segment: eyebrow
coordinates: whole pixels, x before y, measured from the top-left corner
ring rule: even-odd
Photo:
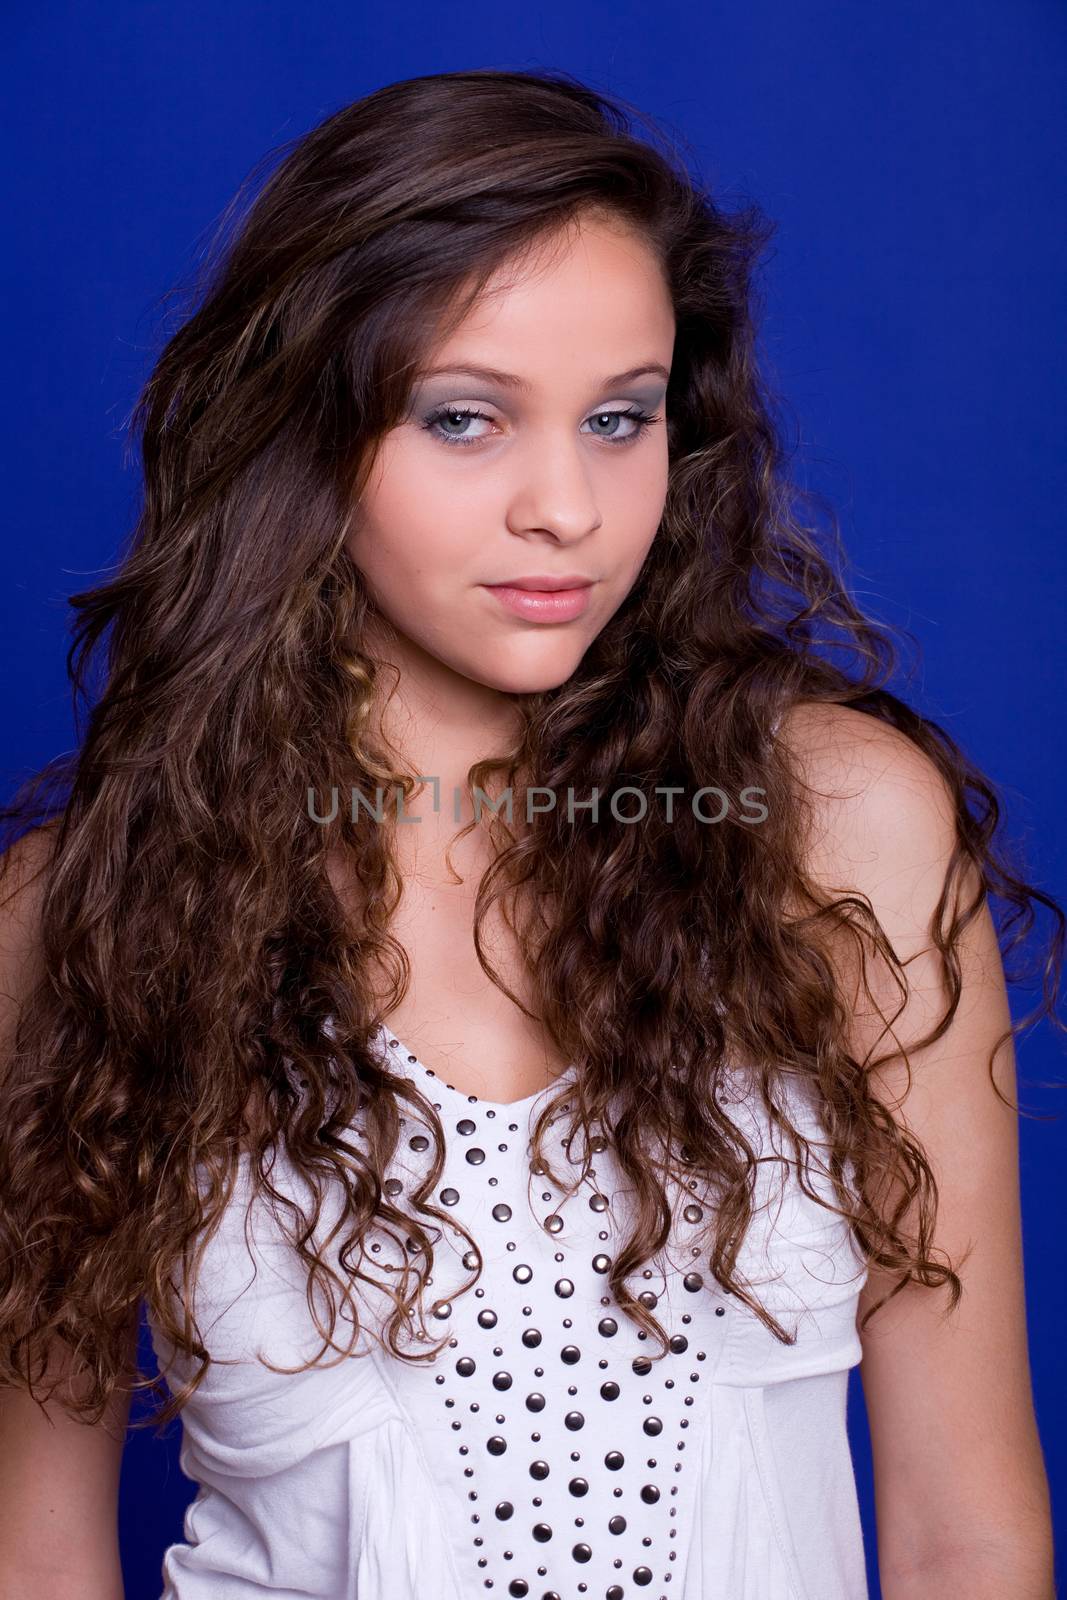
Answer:
[[[522,392],[530,392],[530,383],[516,375],[493,368],[474,364],[440,366],[423,370],[417,375],[420,380],[440,375],[460,375],[474,377]],[[606,378],[597,387],[601,390],[633,381],[642,376],[655,375],[669,381],[669,371],[659,363],[649,363]]]

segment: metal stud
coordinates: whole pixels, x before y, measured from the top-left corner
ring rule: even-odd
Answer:
[[[600,1182],[587,1159],[610,1151],[611,1140],[599,1134],[585,1143],[583,1185],[588,1211],[602,1218],[584,1233],[580,1215],[567,1217],[564,1203],[578,1191],[564,1183],[561,1194],[543,1161],[532,1161],[532,1141],[503,1140],[488,1123],[499,1111],[466,1094],[462,1115],[448,1116],[462,1091],[441,1081],[442,1127],[454,1130],[450,1173],[478,1168],[491,1202],[495,1193],[511,1197],[490,1204],[491,1221],[504,1227],[487,1256],[483,1240],[462,1251],[463,1268],[473,1275],[491,1265],[498,1276],[461,1287],[438,1265],[441,1284],[432,1314],[441,1321],[456,1317],[451,1360],[429,1368],[434,1395],[439,1391],[449,1429],[456,1434],[456,1472],[462,1474],[480,1586],[522,1600],[562,1600],[557,1590],[543,1588],[551,1567],[527,1551],[524,1573],[522,1541],[559,1546],[555,1556],[590,1568],[589,1580],[570,1584],[575,1600],[624,1600],[636,1589],[656,1583],[650,1600],[669,1585],[676,1549],[632,1565],[638,1544],[650,1550],[679,1531],[666,1520],[677,1516],[678,1473],[690,1418],[699,1426],[699,1412],[685,1412],[699,1396],[697,1368],[710,1351],[691,1349],[693,1329],[725,1308],[704,1296],[687,1311],[668,1303],[676,1327],[665,1324],[669,1355],[689,1354],[687,1366],[660,1366],[640,1351],[651,1335],[621,1316],[607,1280],[614,1258],[604,1247],[615,1238],[608,1160],[600,1164]],[[641,1265],[639,1303],[650,1312],[674,1297],[674,1284],[694,1296],[705,1287],[705,1275],[675,1265],[680,1256],[702,1255],[692,1233],[672,1240],[670,1293],[663,1259]],[[610,1414],[620,1425],[628,1422],[620,1403],[629,1384],[644,1442],[643,1449],[608,1448],[596,1430]],[[564,1460],[532,1455],[542,1436],[538,1429],[556,1409],[575,1446]],[[438,1191],[442,1206],[464,1207],[465,1234],[482,1196],[470,1191],[477,1178],[472,1170],[460,1190],[455,1181]],[[696,1177],[685,1176],[677,1220],[693,1228],[706,1217]],[[613,1516],[601,1518],[595,1495],[588,1508],[577,1505],[593,1493],[597,1475],[615,1474],[609,1493],[619,1506]],[[476,1438],[471,1428],[487,1378],[492,1387],[495,1430]],[[530,1303],[519,1307],[503,1293],[505,1251],[511,1255],[511,1282],[529,1287]],[[565,1484],[571,1503],[569,1516],[558,1521],[548,1508],[562,1509],[537,1487],[555,1478],[557,1497]],[[514,1215],[520,1154],[524,1173],[543,1178],[520,1197],[518,1225]],[[555,1300],[575,1302],[556,1322],[544,1298],[550,1282]],[[409,1187],[407,1174],[382,1181],[384,1194],[400,1197]],[[407,1147],[421,1156],[433,1143],[421,1132],[406,1140]],[[595,1349],[584,1343],[593,1330],[580,1314],[597,1306]],[[626,1479],[627,1454],[643,1476],[632,1486]],[[598,1560],[616,1571],[613,1582],[590,1565]],[[635,1491],[647,1513],[639,1516],[631,1510]],[[567,1159],[574,1157],[572,1140],[560,1140]],[[601,1278],[599,1295],[591,1289],[590,1272]],[[518,1121],[507,1122],[509,1136],[519,1134]],[[516,1330],[511,1319],[521,1312],[525,1325]],[[404,1241],[409,1252],[419,1253],[414,1239]],[[529,1325],[535,1313],[544,1320],[541,1327]],[[662,1467],[650,1451],[662,1448]],[[650,1512],[661,1505],[662,1525]],[[589,1508],[589,1528],[578,1511]],[[604,1533],[617,1540],[609,1549]]]

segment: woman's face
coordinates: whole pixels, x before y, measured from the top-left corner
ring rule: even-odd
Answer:
[[[666,496],[668,464],[664,401],[673,352],[676,319],[662,272],[648,245],[618,224],[586,220],[577,232],[493,279],[465,321],[429,354],[411,392],[408,416],[382,439],[346,545],[380,611],[399,633],[401,653],[411,667],[442,667],[503,693],[533,693],[563,684],[632,588],[655,536]],[[584,588],[574,604],[519,599],[512,606],[492,587],[538,579],[576,579]]]

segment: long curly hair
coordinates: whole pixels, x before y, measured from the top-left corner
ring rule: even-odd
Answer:
[[[659,1321],[625,1284],[669,1237],[663,1174],[703,1177],[719,1196],[701,1245],[712,1276],[790,1342],[734,1269],[752,1212],[753,1150],[719,1103],[731,1061],[745,1060],[767,1111],[808,1160],[779,1093],[785,1074],[809,1084],[822,1109],[839,1206],[869,1261],[959,1299],[961,1279],[931,1255],[937,1186],[920,1145],[879,1102],[869,1067],[847,1049],[847,1013],[825,942],[836,928],[907,977],[864,898],[827,899],[804,874],[804,784],[773,726],[799,701],[849,705],[900,730],[936,766],[955,802],[957,843],[932,933],[945,972],[945,1028],[959,1001],[958,939],[987,894],[1000,900],[1003,952],[1022,944],[1041,901],[1054,917],[1037,1012],[1054,1015],[1065,920],[1056,903],[1021,880],[994,841],[1001,811],[994,789],[944,730],[890,692],[899,646],[846,593],[833,510],[822,533],[807,512],[822,499],[789,483],[784,429],[757,359],[757,268],[773,229],[754,203],[724,211],[682,159],[675,141],[633,108],[562,73],[474,70],[396,82],[338,111],[286,149],[236,227],[236,201],[192,285],[195,303],[168,338],[132,413],[143,466],[143,508],[115,576],[71,598],[74,640],[67,659],[79,725],[77,750],[37,771],[2,815],[10,845],[35,824],[48,871],[40,908],[40,970],[20,1009],[0,1118],[0,1382],[38,1390],[51,1346],[66,1347],[85,1377],[71,1414],[98,1421],[128,1364],[124,1329],[142,1302],[173,1347],[200,1366],[155,1417],[162,1427],[197,1387],[211,1360],[194,1313],[198,1265],[247,1161],[253,1194],[281,1207],[290,1244],[306,1264],[315,1320],[326,1346],[351,1351],[362,1327],[357,1285],[374,1282],[392,1308],[376,1335],[399,1359],[432,1360],[401,1340],[433,1267],[433,1237],[459,1224],[431,1202],[444,1163],[437,1110],[371,1044],[411,975],[390,923],[402,890],[390,831],[342,808],[313,822],[309,794],[416,787],[415,776],[376,733],[371,713],[384,676],[366,636],[373,605],[344,542],[379,439],[401,420],[426,342],[460,322],[494,272],[589,215],[622,220],[651,244],[670,288],[678,329],[667,403],[669,485],[662,520],[638,581],[565,684],[516,699],[521,725],[513,747],[470,768],[468,783],[606,794],[621,787],[761,793],[762,824],[731,810],[713,827],[682,805],[672,819],[536,810],[518,830],[491,816],[496,855],[479,883],[474,938],[486,974],[534,1017],[491,966],[477,932],[494,901],[510,907],[542,1023],[580,1073],[547,1102],[532,1132],[535,1160],[564,1095],[576,1130],[605,1124],[635,1203],[634,1233],[612,1259],[608,1285],[625,1314],[666,1347]],[[409,1210],[384,1175],[398,1147],[403,1103],[432,1126],[436,1150]],[[326,1194],[342,1196],[340,1273],[315,1243]],[[269,1170],[280,1147],[310,1188],[310,1215],[273,1184]],[[363,1243],[373,1228],[398,1241],[404,1269],[376,1279]],[[872,1198],[892,1174],[906,1203],[885,1217]],[[342,897],[328,867],[340,852],[358,891]],[[335,1344],[339,1304],[352,1339]],[[388,975],[388,1006],[371,973]]]

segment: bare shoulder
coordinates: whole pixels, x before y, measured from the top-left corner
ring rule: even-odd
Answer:
[[[897,728],[846,706],[802,703],[785,717],[779,734],[796,777],[806,822],[802,827],[801,868],[809,885],[830,901],[849,896],[869,909],[900,968],[894,971],[863,935],[868,927],[852,915],[818,930],[825,952],[831,960],[851,1025],[851,1042],[857,1059],[880,1059],[893,1044],[907,1049],[936,1025],[949,999],[944,963],[937,947],[951,914],[943,899],[959,838],[955,804],[949,784],[931,757]],[[967,1004],[974,1004],[975,980],[984,1004],[1000,1014],[1004,980],[987,905],[983,907],[980,937],[971,930],[964,953],[973,973]],[[910,1068],[902,1058],[871,1068],[873,1078],[891,1097],[906,1093]],[[973,901],[978,886],[973,865],[968,862],[952,886],[952,912]]]
[[[955,804],[950,788],[934,761],[900,730],[867,713],[836,704],[800,702],[784,715],[778,736],[798,780],[808,818],[805,866],[813,879],[824,887],[844,892],[857,889],[877,899],[889,916],[926,923],[940,892],[956,840]]]
[[[932,759],[903,732],[873,715],[843,705],[801,701],[783,716],[779,736],[804,782],[820,797],[853,815],[877,809],[886,817],[899,815],[903,807],[910,807],[909,821],[914,821],[917,813],[927,813],[931,822],[951,818],[951,801],[944,779]]]
[[[897,1288],[901,1290],[861,1327],[863,1390],[871,1433],[881,1576],[910,1594],[996,1587],[1017,1577],[1028,1595],[1051,1593],[1051,1548],[1047,1484],[1031,1395],[1024,1296],[1015,1065],[1005,980],[993,919],[969,863],[956,882],[952,898],[976,909],[952,939],[958,985],[954,1014],[948,1019],[946,965],[934,935],[959,836],[954,792],[935,761],[899,730],[852,708],[804,703],[786,714],[779,733],[807,818],[802,865],[810,882],[830,898],[860,895],[873,912],[901,968],[893,974],[881,960],[858,960],[854,941],[835,929],[829,949],[843,992],[848,1047],[886,1111],[921,1148],[927,1160],[935,1209],[932,1258],[951,1262],[960,1280],[962,1299],[950,1315],[945,1295],[872,1263],[857,1308],[861,1319]],[[915,1188],[906,1194],[897,1174],[877,1202],[915,1222]]]
[[[56,822],[29,830],[0,856],[0,1038],[6,1050],[23,1000],[39,974],[41,954],[40,924],[42,908],[49,881],[48,867],[54,853]]]
[[[0,908],[15,902],[25,903],[25,896],[35,884],[42,888],[41,875],[52,859],[59,825],[58,818],[31,828],[0,854]]]

